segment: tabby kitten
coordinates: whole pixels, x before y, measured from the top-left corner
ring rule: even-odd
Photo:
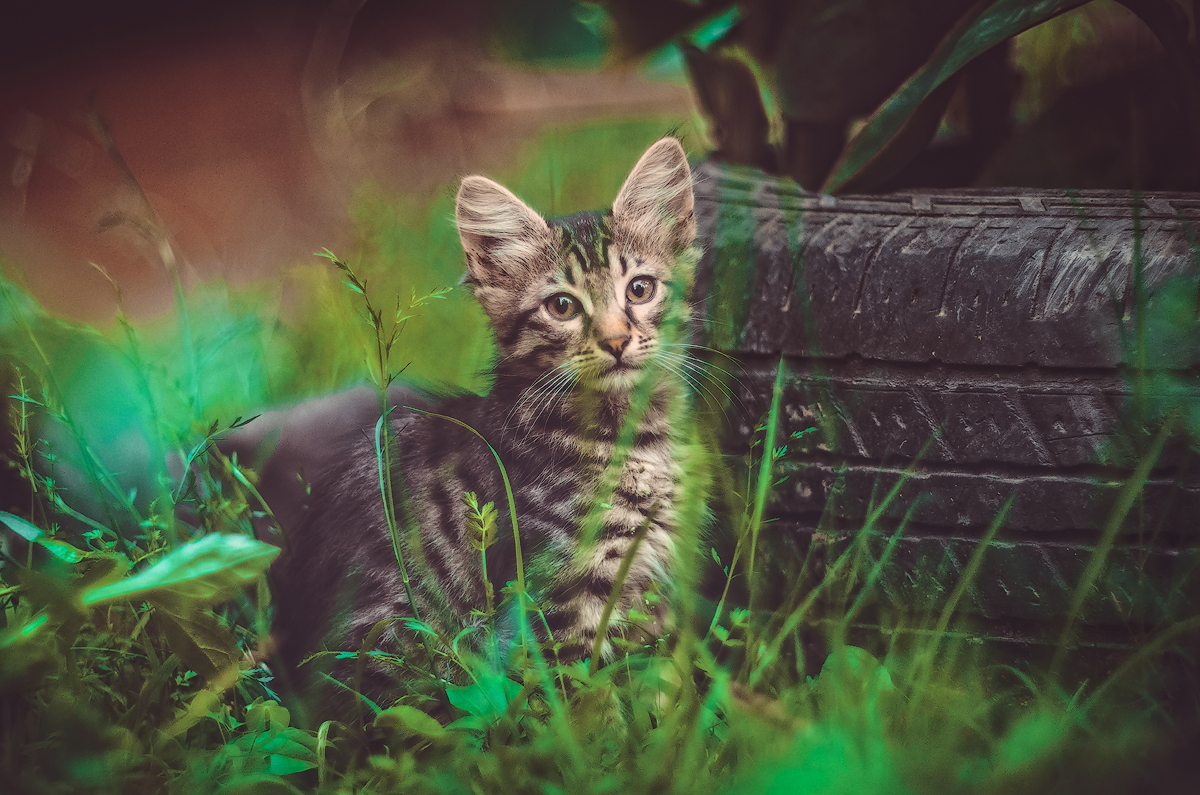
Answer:
[[[626,633],[630,608],[655,615],[645,595],[668,589],[676,547],[685,392],[677,355],[666,337],[682,342],[690,317],[689,295],[696,256],[691,176],[684,151],[674,138],[663,138],[642,155],[609,211],[582,213],[547,222],[501,185],[481,176],[466,176],[457,195],[456,219],[467,262],[467,280],[490,320],[499,349],[490,395],[452,398],[435,409],[468,425],[494,445],[511,479],[530,595],[541,606],[563,662],[590,655],[605,604],[638,528],[646,525],[609,629]],[[479,437],[455,423],[408,408],[434,408],[414,396],[393,397],[392,485],[415,606],[409,603],[386,524],[371,421],[354,449],[313,479],[308,508],[287,534],[287,548],[272,571],[277,609],[276,634],[283,660],[292,666],[318,648],[353,650],[379,621],[415,613],[449,637],[479,620],[486,598],[479,553],[471,547],[462,497],[470,490],[498,507],[498,541],[487,551],[488,578],[497,591],[515,578],[516,562],[503,481],[493,456]],[[395,624],[380,645],[403,649],[406,630]],[[515,634],[515,612],[499,621],[501,636]],[[617,444],[623,428],[629,443]]]

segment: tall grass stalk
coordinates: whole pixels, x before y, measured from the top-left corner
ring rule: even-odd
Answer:
[[[841,573],[858,550],[863,547],[876,526],[898,497],[900,492],[938,437],[936,432],[924,445],[912,463],[903,472],[881,502],[869,512],[855,539],[826,570],[821,580],[807,595],[802,603],[791,611],[778,630],[773,632],[755,662],[748,655],[747,663],[752,665],[746,678],[748,685],[753,688],[759,683],[770,665],[778,658],[784,641],[798,629],[808,616],[811,609],[824,592],[841,579]]]
[[[393,487],[392,438],[391,426],[388,420],[392,410],[389,397],[389,388],[396,376],[390,370],[390,358],[393,347],[404,327],[407,318],[400,308],[398,299],[395,316],[390,325],[390,332],[386,331],[382,311],[372,306],[365,281],[361,280],[349,265],[326,248],[316,256],[327,259],[347,277],[346,286],[361,297],[369,324],[373,330],[374,356],[370,363],[370,374],[377,387],[380,416],[375,426],[373,441],[376,453],[376,464],[379,477],[380,495],[387,530],[407,600],[416,620],[421,621],[419,606],[412,588],[396,515]],[[424,634],[421,640],[426,646],[432,662],[433,653]],[[419,302],[414,298],[409,311]]]
[[[744,535],[749,537],[749,548],[747,566],[751,588],[750,593],[750,608],[752,612],[756,609],[759,599],[754,577],[757,546],[766,506],[773,484],[773,468],[779,457],[775,445],[778,426],[785,368],[782,356],[777,365],[772,391],[772,395],[767,418],[763,446],[750,517]]]
[[[916,511],[924,500],[917,499],[907,507],[903,516],[896,529],[889,538],[882,552],[868,573],[854,601],[839,619],[835,635],[835,645],[844,645],[847,632],[852,622],[863,609],[884,569],[889,563],[899,541]]]
[[[205,414],[200,391],[200,371],[190,315],[178,269],[175,251],[165,226],[138,180],[122,154],[104,118],[94,107],[87,116],[88,125],[94,137],[118,171],[127,187],[134,195],[141,210],[140,215],[131,215],[120,211],[107,213],[100,221],[100,230],[107,230],[120,225],[127,225],[150,244],[171,280],[175,310],[179,323],[181,347],[185,360],[191,406],[197,417]]]
[[[628,549],[623,557],[601,615],[591,650],[591,656],[589,662],[589,674],[595,675],[599,668],[610,622],[616,605],[620,598],[631,567],[648,529],[654,521],[657,514],[657,508],[652,508],[635,531]]]

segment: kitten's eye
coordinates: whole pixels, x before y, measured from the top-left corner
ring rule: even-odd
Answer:
[[[581,310],[580,302],[573,296],[564,293],[560,293],[547,298],[544,304],[551,316],[560,321],[567,321],[578,315]]]
[[[630,303],[639,304],[647,302],[653,298],[656,292],[656,280],[652,277],[646,276],[642,276],[629,281],[626,292],[627,299]]]

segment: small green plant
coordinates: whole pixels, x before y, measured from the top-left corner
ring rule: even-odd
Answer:
[[[494,502],[490,502],[480,505],[474,492],[466,492],[463,496],[463,502],[467,510],[467,526],[472,547],[480,553],[481,575],[484,581],[486,598],[485,616],[489,618],[495,615],[494,589],[487,575],[487,549],[495,543],[497,535],[496,530],[496,520],[497,514]]]

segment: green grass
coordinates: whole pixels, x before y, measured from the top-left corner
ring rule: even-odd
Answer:
[[[232,292],[211,284],[186,297],[173,318],[139,329],[121,319],[107,335],[49,318],[10,282],[1,284],[0,332],[16,366],[11,421],[25,510],[0,519],[31,542],[0,569],[0,777],[5,792],[346,792],[921,793],[1131,792],[1189,771],[1171,756],[1198,715],[1195,704],[1165,702],[1168,672],[1159,659],[1193,636],[1200,619],[1179,623],[1101,681],[1072,677],[1068,620],[1054,674],[1000,663],[969,635],[955,611],[1004,517],[999,515],[937,617],[871,613],[890,631],[862,640],[865,597],[888,558],[869,560],[860,553],[883,531],[870,520],[840,557],[794,560],[791,594],[768,593],[768,501],[787,440],[777,439],[778,389],[738,480],[699,452],[689,461],[687,527],[698,534],[711,482],[723,483],[732,551],[725,559],[697,540],[701,554],[685,561],[673,602],[681,618],[670,638],[604,665],[597,661],[564,667],[528,633],[500,665],[461,638],[443,638],[418,621],[405,624],[423,643],[405,660],[373,654],[403,675],[394,707],[353,696],[356,710],[302,715],[269,667],[270,598],[262,574],[276,550],[253,540],[252,522],[265,517],[252,472],[222,457],[207,442],[256,408],[365,379],[384,385],[394,374],[461,388],[481,388],[475,374],[491,353],[481,312],[459,291],[422,301],[457,279],[460,260],[447,190],[428,202],[398,201],[367,188],[356,207],[361,234],[347,273],[315,258],[287,275],[303,296],[300,319],[280,321],[277,285]],[[532,204],[561,213],[603,204],[615,193],[629,164],[662,129],[650,124],[546,134],[506,180]],[[1183,284],[1154,299],[1178,314],[1147,324],[1150,341],[1194,329],[1195,285]],[[510,529],[490,527],[482,497],[474,501],[481,559]],[[113,438],[142,438],[143,474],[112,453]],[[1182,417],[1189,392],[1180,386],[1154,417]],[[358,682],[371,644],[339,653],[357,664]],[[173,471],[155,463],[172,451],[191,465]],[[1134,476],[1121,510],[1134,511],[1141,480]],[[899,485],[876,504],[872,518],[893,509]],[[533,599],[518,613],[524,626],[541,621]],[[603,143],[610,169],[581,154]],[[520,581],[495,598],[527,599]],[[383,296],[401,295],[395,314]],[[1154,465],[1151,442],[1142,467]]]

